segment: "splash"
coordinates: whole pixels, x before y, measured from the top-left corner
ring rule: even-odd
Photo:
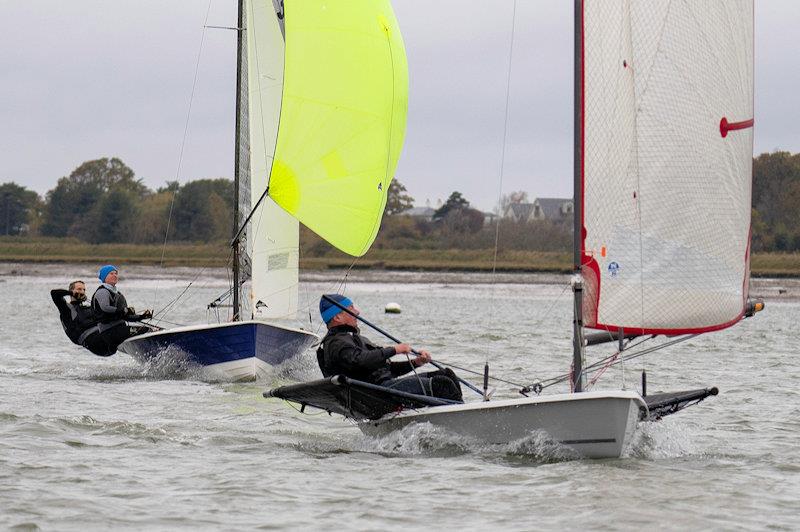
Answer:
[[[280,364],[273,366],[259,367],[259,371],[257,379],[261,384],[270,383],[303,382],[322,378],[315,356],[312,356],[313,351],[310,349],[305,352],[297,356],[292,357]]]
[[[632,437],[630,445],[623,455],[625,458],[654,459],[676,458],[694,454],[691,442],[691,436],[684,426],[667,420],[663,420],[656,422],[644,422],[639,424]]]
[[[145,379],[160,380],[180,379],[203,380],[204,377],[214,381],[219,380],[219,376],[211,374],[201,366],[191,361],[186,353],[179,349],[171,346],[160,351],[153,357],[149,357],[141,361],[140,372],[140,376]]]
[[[534,431],[522,438],[504,444],[493,444],[456,433],[430,423],[412,423],[399,430],[380,437],[363,436],[356,447],[359,451],[376,453],[388,456],[423,456],[442,457],[472,454],[488,460],[497,459],[505,460],[520,464],[540,464],[581,459],[581,455],[575,450],[556,441],[545,432],[540,430]]]
[[[532,462],[538,464],[578,460],[583,457],[578,451],[555,440],[546,431],[535,430],[525,437],[504,445],[506,458],[513,462],[524,463]]]
[[[413,423],[382,437],[373,437],[365,436],[357,442],[356,451],[375,453],[387,456],[406,456],[417,455],[440,456],[456,456],[470,453],[482,446],[481,442],[452,432],[430,423]]]
[[[135,381],[139,380],[150,381],[173,380],[195,380],[209,382],[226,382],[224,375],[213,374],[201,366],[189,360],[186,354],[179,350],[170,347],[161,351],[153,357],[134,359],[136,363],[123,366],[112,366],[80,372],[76,378],[99,382]]]

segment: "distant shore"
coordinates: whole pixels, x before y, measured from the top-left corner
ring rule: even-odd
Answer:
[[[500,251],[495,262],[493,250],[372,249],[367,255],[356,260],[338,253],[319,256],[301,255],[300,271],[319,271],[344,269],[352,266],[353,270],[371,270],[425,272],[484,273],[494,271],[506,274],[570,274],[572,267],[572,254],[567,252]],[[109,244],[94,245],[71,239],[28,239],[0,237],[0,263],[54,263],[89,264],[113,263],[170,267],[194,267],[225,268],[231,253],[224,243],[198,244],[171,244],[165,249],[159,245]],[[753,277],[780,278],[800,278],[800,253],[754,253],[750,263]]]
[[[375,269],[356,269],[348,271],[344,268],[327,268],[323,269],[303,269],[300,273],[300,281],[305,282],[328,283],[340,280],[347,274],[347,283],[364,283],[469,285],[492,284],[543,284],[568,286],[570,274],[549,272],[498,272],[494,274],[483,271],[434,271]],[[76,262],[18,262],[0,261],[0,283],[9,282],[26,277],[46,277],[64,283],[73,278],[94,279],[98,263]],[[205,266],[180,266],[162,267],[157,265],[135,264],[119,261],[118,265],[123,269],[122,280],[184,280],[191,283],[200,274],[207,279],[217,279],[221,284],[229,281],[229,272],[225,267]],[[751,278],[750,297],[763,298],[767,301],[800,301],[800,278]]]

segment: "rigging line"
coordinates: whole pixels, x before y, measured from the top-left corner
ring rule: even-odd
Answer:
[[[613,362],[612,366],[623,362],[628,361],[677,344],[698,336],[698,334],[692,334],[674,338],[676,339],[643,350],[639,352],[626,355]],[[540,384],[547,382],[548,384],[541,386],[545,388],[563,381],[570,377],[569,373],[540,382]],[[612,355],[585,368],[584,373],[600,365],[613,356]],[[643,343],[639,341],[636,345]],[[653,339],[650,336],[647,340]]]
[[[161,309],[154,313],[154,317],[160,314],[167,315],[178,301],[184,296],[196,281],[208,268],[208,266],[203,266],[200,270],[189,283],[182,292]],[[226,264],[230,263],[232,260],[233,251],[230,249]],[[230,273],[228,270],[228,279],[230,285]],[[162,318],[159,318],[156,323],[160,322]]]
[[[539,325],[545,318],[551,315],[551,313],[555,307],[562,299],[566,291],[570,288],[570,284],[565,284],[561,292],[545,311],[544,313],[540,314],[538,318],[532,322],[536,325]],[[521,336],[521,333],[515,336]]]
[[[618,351],[611,356],[606,364],[598,370],[594,376],[590,379],[588,384],[587,389],[591,387],[596,384],[602,376],[613,363],[618,357],[621,352],[622,351]]]
[[[340,279],[338,292],[344,294],[347,287],[347,283],[349,279],[349,276],[352,270],[359,259],[359,257],[354,257],[353,261],[350,264],[346,270],[342,278]]]
[[[544,389],[545,388],[564,381],[571,377],[572,372],[569,372],[539,381],[538,384],[542,384]],[[584,373],[588,373],[595,368],[603,364],[615,355],[611,355],[600,359],[600,360],[589,365],[584,368]],[[655,335],[641,339],[632,346],[629,349],[640,345],[654,338]],[[534,386],[529,384],[528,388]]]
[[[251,211],[231,241],[230,244],[231,247],[235,246],[240,238],[243,232],[249,223],[252,217],[259,208],[261,204],[267,196],[269,192],[269,186],[267,186],[259,199],[256,204],[251,210]]]
[[[591,378],[587,389],[597,383],[605,372],[612,366],[614,362],[618,357],[627,347],[631,343],[632,339],[628,339],[624,344],[621,349],[617,351],[605,359],[603,359],[608,361],[596,372],[595,376]],[[623,374],[622,378],[623,382],[623,390],[625,385],[624,374],[624,363],[623,366]]]
[[[422,381],[420,376],[417,371],[417,368],[412,361],[410,357],[410,353],[405,353],[408,362],[412,369],[412,371],[418,382],[422,391],[422,395],[427,396],[428,394]],[[432,392],[432,387],[431,390]]]
[[[199,277],[205,270],[208,267],[203,267],[193,279],[189,283],[182,292],[158,311],[154,313],[153,318],[160,315],[166,316],[171,310],[178,302],[188,291]],[[162,321],[164,317],[156,319],[156,325]]]
[[[513,1],[511,32],[509,47],[508,62],[508,68],[505,101],[504,121],[504,125],[499,174],[498,201],[498,210],[499,212],[502,199],[503,182],[505,163],[510,104],[510,88],[512,72],[514,41],[516,22],[516,18],[517,0]],[[492,271],[492,285],[490,299],[494,301],[497,277],[496,270],[499,244],[500,220],[502,213],[498,212],[498,214],[495,225],[495,238],[493,254]],[[490,328],[494,319],[494,306],[492,303],[490,315]],[[486,360],[486,364],[488,364],[489,355],[487,350]]]
[[[161,323],[161,322],[174,326],[184,326],[187,324],[183,324],[170,321],[166,320],[160,320],[156,323]],[[146,323],[149,325],[152,325],[156,327],[158,327],[158,325],[150,323]]]
[[[168,307],[169,308],[181,298],[183,294],[185,294],[192,285],[199,275],[199,272],[197,276],[191,280],[179,295],[172,299],[159,310],[154,312],[154,317],[167,312]],[[202,269],[200,273],[202,273]]]
[[[309,330],[313,327],[312,310],[309,284],[307,280],[302,283],[303,290],[303,294],[305,301],[305,310],[308,314],[308,318]],[[300,252],[299,241],[298,244],[298,285],[300,285]],[[298,289],[298,298],[299,296],[299,287]]]
[[[615,357],[620,352],[616,352],[613,354],[605,357],[591,364],[586,367],[586,371],[592,370],[604,364],[609,360]],[[626,349],[630,350],[631,349],[639,346],[655,338],[655,335],[651,335],[643,338],[628,347],[626,343]],[[629,345],[633,339],[632,339],[628,341]]]
[[[206,32],[206,29],[213,0],[209,0],[206,12],[197,56],[185,123],[184,130],[179,152],[178,162],[176,170],[175,179],[176,185],[179,179],[189,126],[193,102],[199,73],[199,69]],[[177,186],[172,195],[164,239],[159,267],[163,269],[164,260],[176,195],[178,190]],[[154,291],[153,308],[156,306],[158,294],[158,287],[157,284]]]
[[[668,342],[663,343],[644,350],[637,353],[634,353],[621,357],[620,362],[631,360],[664,348],[672,346],[694,338],[700,335],[698,334],[691,334],[689,335],[682,336]]]
[[[477,371],[455,365],[441,360],[437,358],[437,362],[444,366],[459,370],[460,371],[483,377],[484,373],[483,371]],[[517,387],[524,387],[524,385],[498,377],[490,375],[488,379],[511,385]]]
[[[532,323],[535,325],[541,324],[545,317],[550,316],[552,311],[562,298],[567,290],[571,287],[567,283],[556,298],[550,305],[545,312],[539,315]],[[492,379],[511,384],[515,386],[525,387],[527,386],[489,376]],[[483,376],[483,374],[469,370],[450,364],[446,364],[454,368]],[[517,337],[521,336],[525,333],[519,333],[511,336]]]
[[[164,242],[163,242],[159,268],[163,269],[165,255],[171,223],[176,195],[178,191],[177,185],[172,192],[172,197],[170,203],[168,218],[166,226]],[[158,283],[156,283],[153,296],[153,309],[156,305],[158,296]]]
[[[344,274],[338,280],[333,283],[331,292],[340,294],[344,294],[346,289],[347,279],[355,263],[359,259],[355,257],[348,268],[346,269]],[[320,336],[324,327],[327,334],[327,325],[322,321],[316,328],[315,333]],[[311,306],[309,303],[309,322],[312,323],[311,312]]]

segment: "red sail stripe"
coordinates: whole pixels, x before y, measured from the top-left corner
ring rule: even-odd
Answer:
[[[723,117],[720,122],[720,132],[722,137],[725,138],[729,131],[745,129],[753,127],[754,123],[754,119],[747,120],[738,122],[728,122],[727,118]]]

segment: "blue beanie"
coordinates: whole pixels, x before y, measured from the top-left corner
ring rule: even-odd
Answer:
[[[340,294],[326,294],[320,299],[319,308],[322,319],[327,325],[336,315],[344,311],[338,306],[325,299],[327,297],[338,303],[345,308],[353,305],[352,300],[345,296]]]
[[[100,281],[104,283],[107,275],[113,271],[119,271],[115,266],[108,264],[110,265],[105,265],[100,268],[98,272],[98,277]]]

